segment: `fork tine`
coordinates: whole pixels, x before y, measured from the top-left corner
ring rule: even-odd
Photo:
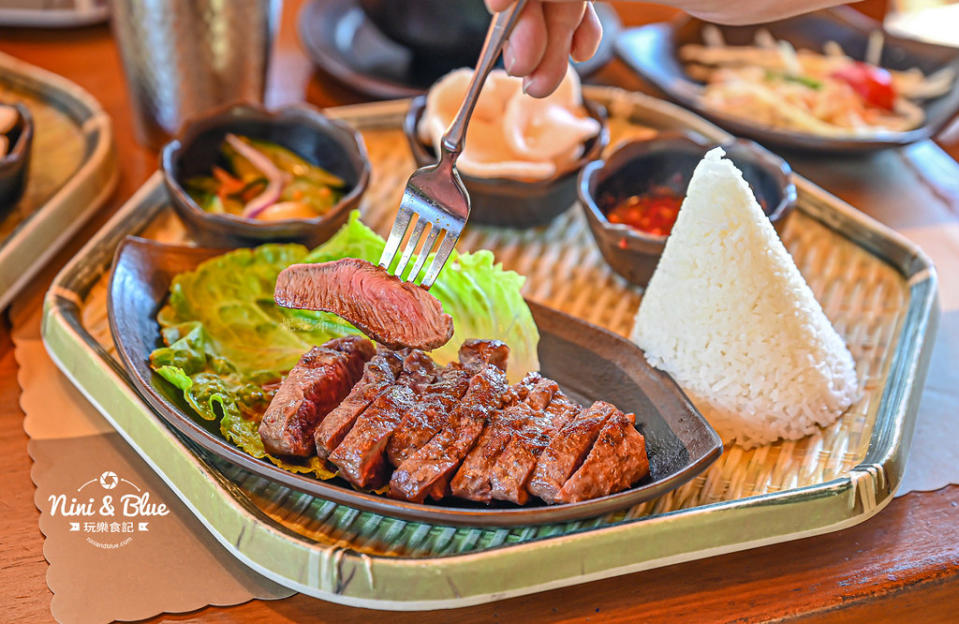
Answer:
[[[415,283],[416,278],[421,271],[438,236],[442,230],[440,227],[434,224],[426,240],[421,249],[418,257],[407,279],[410,283]]]
[[[444,231],[445,236],[438,249],[436,255],[420,285],[429,290],[435,281],[440,271],[445,264],[454,247],[459,237],[459,233],[454,234],[452,231]]]
[[[379,262],[379,265],[388,271],[394,259],[397,251],[407,231],[412,215],[412,210],[407,206],[401,204]]]
[[[397,266],[394,274],[402,280],[406,268],[422,236],[424,230],[429,222],[420,215],[407,242],[400,260]]]

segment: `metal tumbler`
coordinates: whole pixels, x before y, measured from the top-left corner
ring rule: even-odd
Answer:
[[[119,47],[133,107],[137,140],[156,150],[175,133],[184,121],[217,107],[240,100],[262,102],[270,53],[277,26],[281,0],[113,0],[113,28]]]

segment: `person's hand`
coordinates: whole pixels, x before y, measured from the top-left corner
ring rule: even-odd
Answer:
[[[583,61],[591,58],[598,48],[602,34],[602,28],[592,3],[580,0],[529,0],[503,51],[504,66],[509,74],[524,78],[524,92],[536,97],[545,97],[554,91],[565,75],[570,56],[576,61]],[[512,5],[515,0],[485,0],[488,9],[492,12],[502,11]]]

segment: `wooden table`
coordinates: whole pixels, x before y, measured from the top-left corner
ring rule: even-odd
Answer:
[[[377,617],[392,622],[574,621],[679,622],[792,620],[797,621],[890,621],[955,622],[959,615],[959,486],[950,486],[936,492],[909,494],[893,501],[887,509],[866,523],[841,532],[465,609],[414,614],[374,612],[335,605],[299,595],[278,602],[253,602],[229,608],[210,607],[187,615],[158,617],[155,621],[199,619],[206,621],[269,622],[365,622]],[[44,581],[46,570],[26,444],[8,319],[0,325],[0,475],[3,485],[0,531],[0,581],[5,599],[3,621],[48,622],[51,595]],[[118,190],[105,208],[54,261],[56,269],[143,183],[157,165],[156,154],[136,144],[117,51],[106,26],[67,31],[0,30],[0,50],[69,78],[90,91],[113,118],[121,172]],[[270,106],[305,99],[320,106],[360,102],[365,98],[312,69],[295,36],[295,15],[301,3],[287,0],[267,97]],[[818,181],[848,201],[870,213],[871,197],[862,184],[833,176]],[[625,3],[619,6],[627,25],[669,18],[671,10]],[[637,89],[644,85],[617,61],[597,75],[596,81]],[[940,142],[953,158],[959,157],[959,139]],[[882,15],[883,2],[866,2],[865,12]],[[958,197],[947,208],[959,213]],[[925,175],[919,162],[918,175]]]

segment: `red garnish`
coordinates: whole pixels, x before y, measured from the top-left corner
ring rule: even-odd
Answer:
[[[887,110],[893,110],[897,94],[893,84],[891,74],[885,69],[860,62],[854,62],[832,73],[832,77],[844,81],[869,105]]]
[[[667,188],[655,188],[645,194],[632,196],[620,202],[607,212],[607,218],[610,223],[623,224],[655,236],[668,236],[675,222],[684,197]]]

